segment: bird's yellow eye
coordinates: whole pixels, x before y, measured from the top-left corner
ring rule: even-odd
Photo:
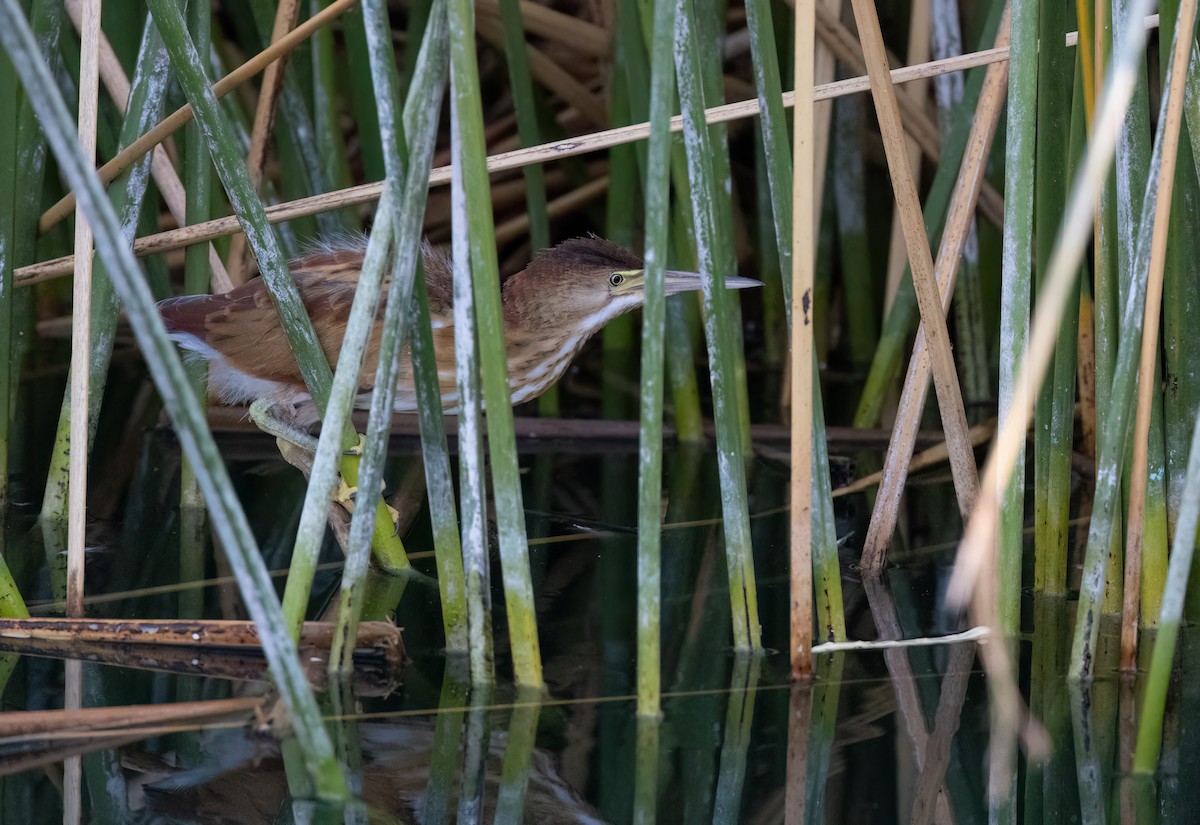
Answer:
[[[620,286],[624,281],[624,276],[618,272],[613,272],[609,277],[609,283],[614,287]]]

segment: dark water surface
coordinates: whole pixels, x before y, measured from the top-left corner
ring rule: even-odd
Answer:
[[[437,587],[411,582],[397,613],[410,660],[394,693],[357,697],[357,713],[327,713],[364,805],[337,812],[303,801],[285,773],[285,744],[247,725],[164,731],[111,748],[102,740],[82,747],[84,821],[145,823],[404,822],[683,822],[988,822],[986,772],[989,718],[987,689],[973,643],[823,655],[814,685],[794,687],[787,680],[787,520],[777,509],[786,501],[787,467],[765,451],[754,461],[749,483],[754,547],[765,656],[736,655],[730,646],[729,607],[720,522],[667,529],[663,543],[663,714],[657,724],[635,716],[635,444],[534,444],[521,458],[547,691],[532,696],[511,687],[501,592],[494,594],[498,683],[490,692],[467,688],[464,663],[443,656]],[[1195,821],[1200,809],[1200,704],[1196,634],[1185,632],[1179,678],[1169,698],[1163,773],[1154,784],[1136,785],[1122,769],[1132,749],[1138,685],[1104,677],[1082,696],[1067,690],[1065,672],[1074,602],[1029,602],[1021,645],[1022,687],[1055,746],[1047,763],[1017,763],[1012,801],[1022,822]],[[89,526],[88,592],[108,595],[89,604],[90,617],[162,619],[192,610],[207,618],[242,618],[231,584],[179,591],[178,451],[169,438],[152,433],[128,466],[129,489]],[[884,583],[862,582],[853,564],[869,504],[860,496],[838,500],[848,634],[855,639],[925,637],[964,629],[937,609],[960,524],[946,480],[914,478],[907,542]],[[298,472],[270,457],[270,442],[260,438],[225,444],[232,472],[270,568],[285,568],[304,488]],[[263,684],[86,663],[83,705],[95,707],[225,698],[263,693]],[[62,822],[62,764],[41,757],[53,737],[0,738],[0,814],[4,823]],[[52,615],[58,555],[47,552],[28,506],[7,512],[3,551],[36,615]],[[668,524],[718,519],[720,506],[714,457],[675,450],[667,458]],[[3,697],[5,711],[62,708],[63,664],[53,658],[19,658]],[[419,569],[433,573],[427,513],[421,515],[405,541]],[[340,571],[333,563],[318,579],[311,615],[336,591]],[[1113,631],[1102,636],[1103,673],[1114,673],[1117,639]],[[398,453],[388,478],[395,484],[415,458]],[[224,576],[223,562],[208,558],[205,576]],[[111,495],[94,468],[94,496]],[[329,542],[322,561],[336,563],[340,555]]]

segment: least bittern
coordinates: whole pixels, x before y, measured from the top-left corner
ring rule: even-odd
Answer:
[[[639,257],[604,239],[589,237],[568,240],[537,255],[525,269],[511,276],[503,285],[502,296],[509,383],[513,405],[538,397],[559,379],[587,340],[611,320],[644,304],[644,268]],[[227,403],[268,400],[293,406],[298,425],[316,423],[311,401],[264,283],[258,277],[224,295],[184,296],[161,301],[158,308],[175,341],[210,362],[210,387]],[[359,240],[320,250],[293,263],[292,268],[299,291],[327,358],[336,364],[366,246]],[[451,261],[428,245],[424,251],[424,267],[443,407],[452,412],[458,403],[455,367]],[[380,349],[380,329],[377,323],[365,354],[355,406],[368,408]],[[397,364],[398,381],[395,410],[415,411],[416,397],[410,359],[406,352]],[[666,271],[666,295],[701,289],[701,277],[697,273]],[[761,285],[749,278],[727,277],[726,288],[744,288]]]

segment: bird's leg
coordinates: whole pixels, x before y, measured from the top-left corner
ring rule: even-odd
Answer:
[[[307,432],[285,421],[275,414],[275,404],[272,400],[265,398],[255,400],[250,406],[249,416],[259,429],[266,433],[306,451],[310,454],[315,454],[317,446],[317,439]]]

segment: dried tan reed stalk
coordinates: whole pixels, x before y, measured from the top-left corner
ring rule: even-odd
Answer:
[[[812,97],[805,95],[796,101],[793,116],[793,147],[792,308],[790,376],[791,380],[790,555],[790,662],[792,679],[810,678],[812,671],[813,599],[812,541],[813,537],[812,508],[813,367],[814,359],[812,290],[814,285],[816,208],[813,196],[815,126]],[[816,0],[801,0],[796,5],[794,89],[805,89],[813,86],[814,63],[804,57],[814,54]]]
[[[890,77],[877,13],[872,0],[851,0],[871,81],[872,91],[889,166],[897,208],[901,216],[915,290],[927,344],[927,358],[931,363],[940,414],[949,447],[950,463],[960,510],[966,518],[973,508],[978,495],[978,477],[945,317],[945,311],[934,274],[933,260],[927,240],[921,204],[905,151],[904,134],[895,90]],[[902,465],[907,466],[909,456],[905,456]]]
[[[860,564],[867,570],[881,570],[898,519],[901,497],[905,486],[916,433],[925,404],[932,366],[927,356],[926,328],[923,321],[917,334],[901,394],[878,494],[865,540]],[[1006,64],[992,64],[988,69],[968,138],[957,182],[948,207],[946,225],[939,250],[935,275],[940,294],[939,303],[944,312],[952,296],[962,254],[974,212],[974,203],[1005,99],[1008,68]],[[1007,11],[997,31],[996,47],[1007,47],[1010,27]]]

